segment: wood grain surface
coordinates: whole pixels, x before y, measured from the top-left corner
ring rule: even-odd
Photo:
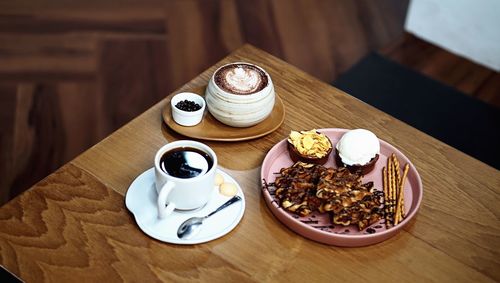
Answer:
[[[500,242],[499,207],[500,175],[498,171],[397,120],[278,59],[249,45],[245,45],[175,92],[193,89],[204,85],[215,68],[225,63],[242,60],[260,65],[271,74],[278,94],[283,98],[287,113],[284,124],[275,132],[256,140],[241,142],[205,142],[217,152],[220,165],[240,183],[246,198],[246,212],[240,224],[226,236],[206,244],[182,246],[163,243],[147,237],[139,230],[124,205],[124,196],[132,180],[151,166],[155,151],[167,142],[183,138],[162,124],[161,112],[168,99],[163,100],[18,197],[0,208],[0,264],[27,282],[104,281],[198,281],[283,282],[307,280],[312,282],[351,281],[403,281],[496,282],[500,280],[499,260]],[[320,244],[301,237],[285,227],[273,217],[261,196],[260,165],[268,150],[276,143],[286,137],[291,129],[295,130],[327,127],[350,128],[367,128],[402,151],[414,164],[422,177],[424,188],[424,199],[417,217],[395,237],[376,245],[359,248],[341,248]]]

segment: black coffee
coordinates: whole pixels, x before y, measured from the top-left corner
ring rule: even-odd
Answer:
[[[213,161],[209,154],[199,149],[190,147],[179,147],[166,152],[163,155],[160,159],[160,168],[166,173],[171,176],[179,178],[193,178],[211,169],[213,165]]]

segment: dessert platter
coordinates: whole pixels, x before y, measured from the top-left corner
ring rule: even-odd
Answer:
[[[263,182],[262,192],[267,205],[276,218],[293,231],[309,239],[327,244],[341,246],[366,246],[386,240],[398,233],[417,213],[422,199],[423,189],[420,177],[416,169],[407,157],[392,145],[378,138],[369,131],[361,129],[352,130],[329,128],[299,132],[292,131],[289,137],[276,144],[267,154],[261,167],[261,178]]]
[[[185,136],[198,139],[221,141],[240,141],[258,138],[275,131],[284,122],[285,111],[283,102],[279,96],[275,94],[274,87],[271,78],[267,72],[256,65],[240,62],[223,65],[215,71],[207,86],[191,90],[191,93],[181,93],[171,97],[169,102],[162,112],[162,117],[166,125],[174,131]],[[180,101],[179,97],[189,97],[187,102],[201,100],[199,110],[192,112],[180,110],[176,104]],[[180,114],[185,114],[184,119],[179,119]],[[194,115],[199,115],[199,119],[195,120]]]

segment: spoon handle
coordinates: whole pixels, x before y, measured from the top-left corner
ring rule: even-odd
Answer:
[[[219,207],[217,209],[206,216],[204,217],[207,218],[220,211],[234,203],[241,200],[241,197],[240,197],[236,195],[230,199],[225,203]]]

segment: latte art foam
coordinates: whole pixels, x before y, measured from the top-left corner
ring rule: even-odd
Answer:
[[[242,95],[255,93],[267,87],[268,81],[266,74],[258,68],[254,66],[246,64],[230,64],[218,70],[214,77],[215,82],[219,87],[228,92],[235,94],[242,94]]]

